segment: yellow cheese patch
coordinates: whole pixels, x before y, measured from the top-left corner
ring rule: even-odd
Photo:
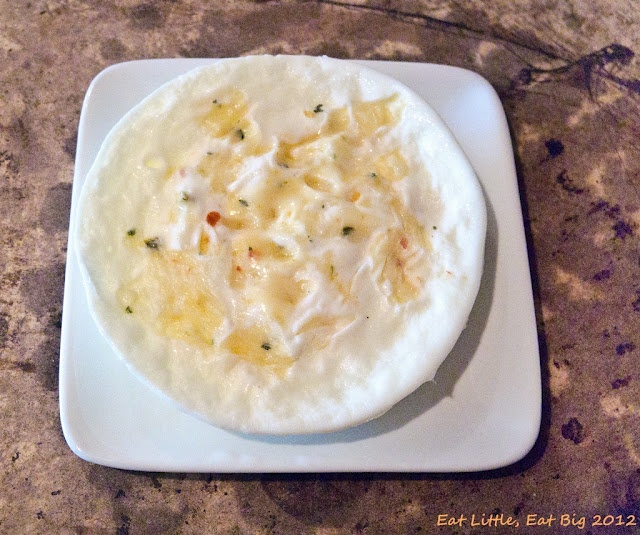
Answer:
[[[214,333],[221,325],[223,318],[222,306],[218,299],[206,284],[202,266],[190,256],[182,253],[165,251],[149,248],[147,244],[140,243],[139,246],[149,249],[139,275],[123,284],[116,293],[124,313],[129,314],[152,326],[158,334],[201,346],[212,346]]]

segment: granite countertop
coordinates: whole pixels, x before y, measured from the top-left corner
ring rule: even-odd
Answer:
[[[635,52],[640,51],[640,10],[626,0],[553,0],[531,6],[529,2],[394,1],[220,2],[166,0],[158,2],[66,0],[0,1],[0,325],[0,533],[347,533],[480,532],[468,518],[503,514],[515,518],[521,527],[503,526],[491,532],[579,532],[581,527],[594,533],[638,532],[640,527],[594,526],[597,519],[640,523],[640,153],[640,70]],[[495,87],[504,106],[512,134],[531,265],[543,382],[542,430],[532,452],[515,465],[489,472],[462,474],[368,474],[244,475],[144,473],[108,468],[83,461],[72,453],[62,435],[58,404],[58,366],[69,215],[79,114],[86,89],[96,74],[113,63],[142,58],[227,57],[256,53],[327,54],[333,57],[441,63],[477,71]],[[465,520],[447,528],[438,526],[439,515]],[[526,528],[532,518],[552,525]],[[571,518],[578,525],[562,527]]]

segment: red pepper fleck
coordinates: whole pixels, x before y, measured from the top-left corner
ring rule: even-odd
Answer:
[[[408,241],[406,237],[404,236],[403,236],[400,241],[400,245],[401,245],[403,249],[407,249],[408,245]]]
[[[207,223],[213,227],[217,224],[221,217],[220,213],[216,211],[212,211],[207,214],[206,219]]]
[[[241,272],[242,270],[242,269],[238,264],[236,267],[236,271]]]

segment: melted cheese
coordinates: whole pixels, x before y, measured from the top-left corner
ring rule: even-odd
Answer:
[[[165,328],[160,334],[190,341],[213,340],[211,351],[227,350],[255,365],[273,368],[273,355],[280,353],[278,369],[308,354],[314,354],[358,315],[359,299],[353,292],[354,265],[370,264],[377,290],[392,302],[404,303],[419,295],[428,270],[428,234],[408,210],[391,183],[406,179],[410,170],[400,147],[388,138],[402,117],[402,107],[397,94],[379,100],[356,102],[334,109],[325,109],[300,119],[312,121],[317,132],[289,142],[278,138],[269,151],[255,150],[264,145],[245,94],[236,89],[210,99],[209,108],[196,122],[201,125],[200,138],[205,140],[200,154],[193,153],[193,160],[152,165],[158,184],[168,181],[147,229],[140,229],[143,237],[155,233],[164,234],[157,247],[195,256],[199,265],[208,265],[205,257],[230,253],[231,265],[223,266],[207,276],[225,288],[226,309],[232,311],[223,327],[207,319],[202,294],[178,298],[173,290],[186,291],[172,282],[178,277],[191,279],[184,270],[158,269],[156,260],[135,279],[136,287],[165,287],[173,291],[138,291],[130,305],[146,312],[155,307],[157,318],[143,318]],[[331,313],[321,309],[306,314],[303,327],[295,323],[321,292],[333,295],[342,305]],[[212,226],[206,216],[212,207],[220,209],[220,218]],[[140,239],[139,246],[152,260],[159,255]],[[278,351],[264,350],[264,344],[278,346]],[[337,257],[348,259],[336,270]],[[131,287],[132,281],[125,281],[122,288]],[[174,171],[168,178],[165,167]]]
[[[202,264],[198,265],[188,256],[181,253],[167,252],[150,249],[149,254],[144,255],[141,269],[131,278],[123,282],[116,291],[116,296],[124,313],[135,315],[155,330],[159,335],[182,340],[194,344],[209,346],[213,343],[213,334],[223,322],[223,311],[219,301],[212,290],[205,283]],[[145,243],[140,246],[150,248]]]

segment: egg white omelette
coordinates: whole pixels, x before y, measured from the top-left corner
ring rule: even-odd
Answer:
[[[83,185],[78,212],[76,242],[91,309],[100,330],[136,374],[183,409],[219,427],[249,433],[289,434],[328,432],[362,423],[383,413],[426,381],[430,381],[464,329],[481,280],[486,222],[485,203],[478,180],[456,141],[436,113],[418,96],[396,80],[348,61],[302,56],[255,56],[217,61],[165,84],[126,115],[108,135]]]

